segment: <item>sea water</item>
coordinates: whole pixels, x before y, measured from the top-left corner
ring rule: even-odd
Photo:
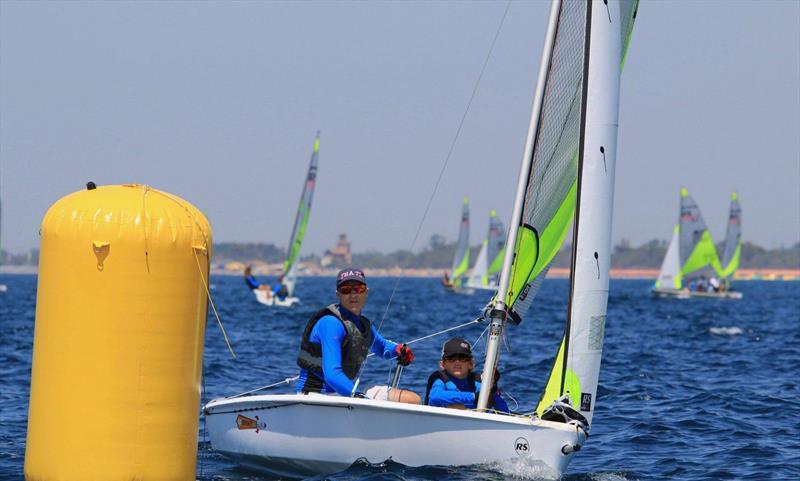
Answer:
[[[800,282],[735,282],[735,288],[744,292],[743,300],[686,299],[654,299],[649,295],[650,281],[613,280],[611,284],[602,369],[591,436],[570,465],[566,480],[623,481],[641,480],[800,479]],[[309,315],[335,299],[332,278],[299,278],[297,293],[303,303],[290,309],[268,308],[257,303],[240,277],[213,276],[212,296],[238,358],[231,358],[211,312],[206,332],[204,400],[238,393],[293,376],[300,337]],[[22,480],[34,326],[36,276],[9,275],[0,277],[9,290],[0,294],[0,381],[0,480]],[[500,358],[501,386],[513,410],[532,411],[549,372],[564,326],[568,281],[555,279],[545,281],[532,310],[522,325],[510,327]],[[436,279],[407,279],[370,278],[370,292],[365,314],[379,325],[385,338],[409,341],[476,318],[489,298],[482,292],[466,297],[445,292]],[[536,479],[542,474],[541,466],[526,464],[523,460],[456,468],[438,466],[410,468],[389,461],[375,466],[359,462],[343,472],[312,479],[349,480],[491,480]],[[455,332],[413,344],[416,361],[403,371],[402,387],[423,393],[428,375],[436,368],[442,343],[455,333],[473,342],[482,336],[486,324],[474,324]],[[204,481],[266,480],[271,478],[242,469],[210,450],[201,417],[198,438],[198,479]],[[364,372],[364,385],[388,383],[394,363],[370,358]],[[268,392],[290,392],[294,387],[285,385]],[[457,444],[430,449],[460,449]],[[484,336],[475,348],[481,356]]]

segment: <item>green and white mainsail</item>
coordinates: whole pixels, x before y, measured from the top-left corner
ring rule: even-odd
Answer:
[[[693,278],[701,276],[710,277],[721,269],[716,247],[697,204],[684,186],[681,191],[679,226],[679,249],[681,272],[682,279]]]
[[[717,251],[710,233],[703,218],[698,205],[689,194],[686,188],[682,187],[680,193],[680,205],[679,220],[675,228],[655,285],[656,289],[670,289],[679,290],[686,286],[687,280],[704,276],[709,278],[722,270]]]
[[[610,236],[618,120],[619,80],[639,1],[555,1],[553,5],[511,223],[508,250],[505,255],[499,289],[505,296],[494,298],[484,374],[488,378],[481,386],[491,386],[500,338],[506,317],[517,324],[529,315],[534,297],[552,261],[572,226],[574,234],[569,306],[564,336],[537,411],[541,412],[564,394],[570,393],[570,403],[590,421],[594,406],[602,347],[608,288],[611,242]],[[485,408],[489,395],[489,387],[481,390],[478,407]]]
[[[470,227],[468,198],[465,197],[463,202],[459,233],[451,271],[452,272],[451,281],[454,287],[459,287],[466,283],[467,276],[467,272],[469,268],[469,231]]]
[[[289,296],[292,296],[296,282],[296,274],[299,257],[302,244],[308,223],[312,202],[313,195],[315,188],[318,165],[320,141],[320,134],[318,130],[313,145],[313,149],[307,174],[290,240],[286,259],[283,266],[284,278],[283,282],[287,287]]]
[[[718,272],[720,277],[728,279],[732,278],[739,266],[741,250],[741,208],[738,199],[738,194],[734,191],[731,196],[731,201],[727,226],[726,237],[721,264],[722,270]]]

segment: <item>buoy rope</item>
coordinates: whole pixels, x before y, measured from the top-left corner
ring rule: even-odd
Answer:
[[[225,397],[225,399],[231,399],[240,397],[264,390],[266,390],[296,381],[300,376],[294,376],[252,390]],[[412,344],[421,341],[458,329],[483,321],[485,319],[481,317],[455,326],[406,342],[405,344]],[[367,357],[372,357],[374,353],[369,353]]]
[[[226,332],[219,315],[214,303],[208,287],[208,283],[203,275],[202,269],[199,262],[199,258],[197,256],[197,249],[193,249],[194,255],[200,276],[203,282],[204,287],[210,304],[214,313],[217,323],[223,335],[224,340],[227,346],[230,353],[235,360],[236,356],[233,350]]]
[[[158,193],[176,204],[183,209],[189,219],[193,222],[203,239],[203,248],[207,254],[210,263],[210,257],[211,247],[208,236],[206,231],[197,219],[192,211],[187,206],[185,201],[181,201],[170,194],[161,191],[156,189],[149,189],[146,185],[145,187],[150,191]],[[197,248],[192,248],[198,270],[203,283],[206,294],[215,316],[218,325],[220,329],[227,347],[230,353],[234,359],[237,358],[233,350],[223,324],[213,301],[208,285],[208,283],[204,275],[197,256]]]
[[[468,101],[448,150],[429,198],[408,251],[412,253],[415,246],[436,194],[450,159],[452,155],[464,124],[481,82],[507,15],[512,1],[508,0],[507,4],[490,45]],[[377,328],[379,334],[383,323],[387,316],[398,286],[403,277],[402,275],[395,280],[390,296],[383,314]],[[357,374],[354,384],[354,389],[358,386],[361,374],[366,363],[366,358]]]

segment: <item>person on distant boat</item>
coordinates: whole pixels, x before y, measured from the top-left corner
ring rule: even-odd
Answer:
[[[246,283],[251,290],[260,290],[265,292],[266,298],[268,300],[272,297],[273,291],[271,287],[265,284],[260,284],[257,280],[252,273],[252,267],[248,265],[245,267],[244,274],[244,278]]]
[[[709,280],[709,284],[707,290],[709,292],[719,292],[720,288],[720,283],[718,279],[714,276],[711,276]]]
[[[705,276],[701,276],[698,282],[697,283],[696,288],[697,292],[705,292],[707,289],[707,282]]]
[[[439,369],[430,375],[426,388],[425,403],[432,406],[447,407],[462,409],[476,409],[480,388],[481,375],[473,372],[475,363],[469,342],[462,338],[452,338],[443,345]],[[500,372],[496,372],[495,386],[492,390],[489,402],[489,408],[498,412],[508,413],[509,409],[496,384]]]
[[[328,305],[310,317],[302,336],[297,363],[301,370],[296,386],[297,392],[330,394],[337,393],[342,396],[367,397],[374,399],[416,404],[420,404],[420,397],[414,392],[401,389],[391,389],[386,386],[376,386],[363,393],[357,392],[354,383],[369,352],[383,359],[396,359],[404,367],[414,361],[413,351],[405,344],[397,344],[382,337],[370,320],[361,314],[368,297],[368,288],[364,273],[361,269],[347,268],[338,273],[336,283],[336,294],[340,303]]]
[[[284,275],[280,275],[277,280],[276,283],[271,286],[271,290],[273,295],[275,295],[279,299],[284,300],[288,295],[288,287],[284,283]]]
[[[453,283],[451,282],[449,277],[446,271],[445,271],[441,280],[441,284],[446,288],[451,288],[453,287]]]

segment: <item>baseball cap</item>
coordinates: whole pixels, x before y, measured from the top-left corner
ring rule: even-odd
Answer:
[[[465,339],[461,338],[454,338],[444,343],[442,350],[442,358],[447,358],[456,355],[464,355],[472,357],[472,352],[470,344]]]
[[[336,287],[338,288],[340,286],[344,283],[349,281],[353,281],[358,282],[362,284],[367,285],[366,279],[363,271],[359,269],[351,268],[341,269],[337,275]]]

